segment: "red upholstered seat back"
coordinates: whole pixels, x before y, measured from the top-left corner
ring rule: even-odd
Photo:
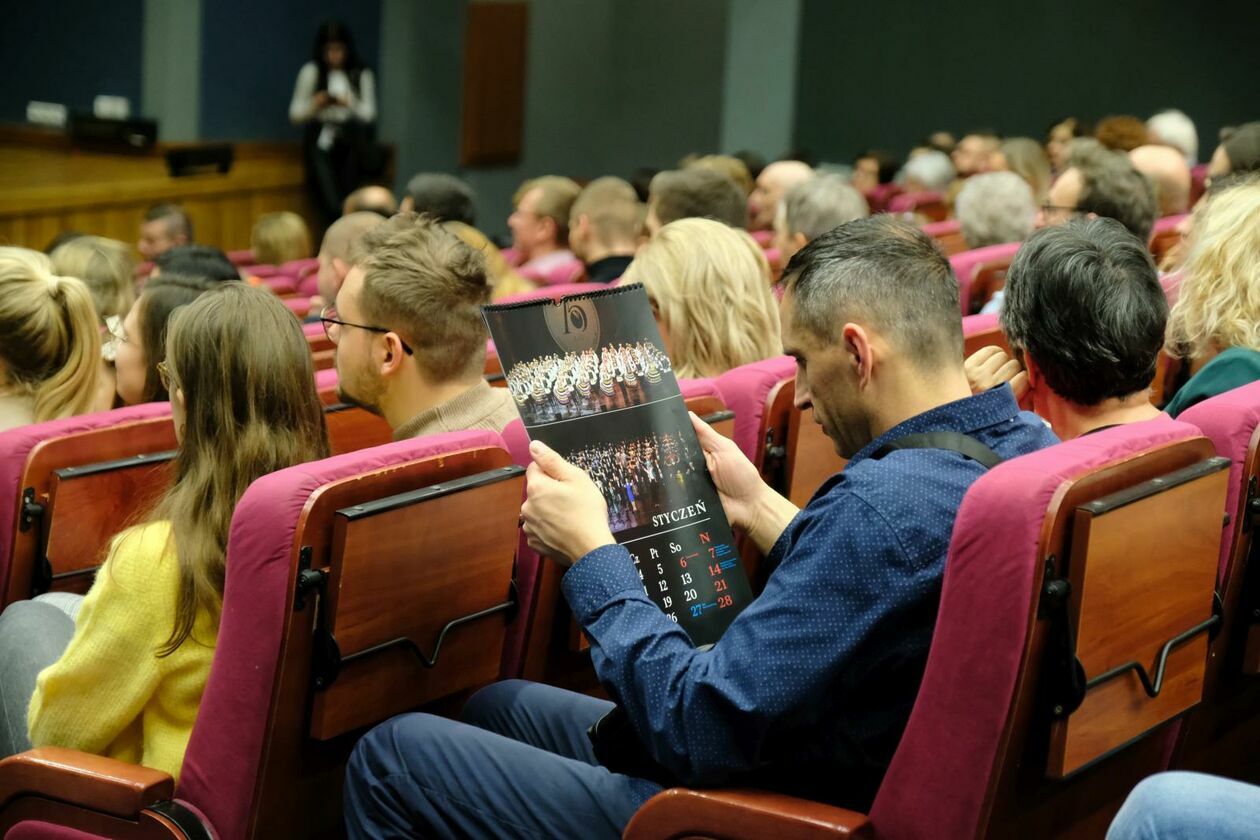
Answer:
[[[1021,243],[1006,243],[965,251],[950,257],[949,260],[959,284],[961,313],[965,315],[971,313],[971,286],[974,274],[978,266],[989,261],[1002,258],[1013,258]]]
[[[7,589],[22,505],[23,477],[33,450],[45,442],[73,437],[88,437],[104,430],[170,416],[170,403],[151,403],[104,412],[57,420],[16,428],[0,433],[0,598]],[[75,466],[100,460],[90,455],[91,446],[82,460],[62,466]]]
[[[945,570],[940,608],[924,678],[906,729],[870,813],[878,836],[893,838],[985,836],[993,812],[998,778],[1020,759],[1011,744],[1020,741],[1013,713],[1018,689],[1040,669],[1040,662],[1025,660],[1036,619],[1042,572],[1038,558],[1047,512],[1065,483],[1087,472],[1159,446],[1198,435],[1198,429],[1185,423],[1162,418],[1091,434],[999,465],[980,478],[966,495],[956,520]],[[1076,813],[1062,815],[1070,820],[1090,813],[1082,799]]]
[[[719,376],[715,382],[729,409],[735,412],[734,440],[747,457],[759,466],[764,460],[766,445],[764,437],[768,404],[777,386],[795,377],[795,362],[790,356],[780,356],[741,366]]]
[[[576,283],[585,271],[585,266],[580,260],[573,258],[556,264],[544,270],[540,270],[523,267],[518,270],[522,277],[551,286]]]
[[[236,508],[229,537],[223,610],[215,655],[198,717],[188,746],[176,794],[205,813],[222,839],[249,837],[260,807],[283,808],[286,803],[261,802],[268,762],[279,762],[295,772],[303,766],[298,734],[272,732],[272,724],[282,709],[305,708],[307,686],[289,686],[286,696],[278,683],[287,644],[302,632],[295,626],[310,618],[309,609],[294,620],[294,590],[298,568],[298,525],[310,500],[323,485],[357,475],[424,459],[484,447],[503,447],[501,436],[487,431],[469,431],[403,441],[293,467],[262,477],[250,486]],[[310,660],[310,648],[286,652],[289,657]],[[340,790],[307,791],[310,796],[340,797]]]
[[[589,282],[585,283],[567,283],[562,283],[545,285],[541,288],[506,296],[494,302],[498,304],[506,304],[548,299],[558,299],[567,295],[584,294],[605,288],[605,284]]]

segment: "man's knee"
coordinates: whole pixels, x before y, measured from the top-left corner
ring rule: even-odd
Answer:
[[[466,703],[461,714],[461,721],[482,728],[494,729],[493,723],[500,719],[504,711],[515,704],[520,693],[531,684],[528,680],[511,679],[496,682],[486,686],[474,693]]]

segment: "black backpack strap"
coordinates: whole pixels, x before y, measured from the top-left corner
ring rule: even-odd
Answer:
[[[873,459],[879,459],[896,450],[903,449],[939,449],[957,452],[989,469],[1001,464],[1004,459],[992,449],[975,438],[964,434],[948,431],[937,431],[933,432],[909,434],[895,439],[883,445],[869,456]]]

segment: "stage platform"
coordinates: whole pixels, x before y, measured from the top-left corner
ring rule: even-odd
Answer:
[[[230,172],[173,178],[168,174],[164,154],[172,145],[159,144],[154,151],[140,154],[116,154],[73,149],[63,134],[22,127],[0,127],[0,242],[41,250],[62,230],[73,230],[135,243],[142,214],[152,204],[169,201],[181,203],[192,217],[197,241],[229,250],[248,248],[252,223],[262,213],[289,209],[303,214],[317,236],[305,190],[300,143],[235,143],[235,161]]]

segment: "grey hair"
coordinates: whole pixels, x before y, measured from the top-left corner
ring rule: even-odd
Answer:
[[[949,156],[943,152],[934,150],[921,153],[910,159],[903,168],[903,175],[905,180],[912,178],[919,182],[926,191],[945,192],[956,177],[956,171]]]
[[[784,196],[782,205],[786,227],[789,234],[802,233],[808,242],[844,223],[870,215],[866,199],[849,183],[848,179],[836,174],[820,174],[790,189]]]
[[[921,371],[933,372],[961,363],[963,350],[958,283],[947,259],[929,236],[913,224],[885,213],[846,223],[818,237],[796,254],[784,270],[784,282],[794,301],[794,322],[828,344],[837,340],[836,330],[848,320],[861,319],[875,328],[909,357]]]
[[[1152,116],[1146,123],[1152,142],[1160,142],[1175,148],[1183,153],[1189,165],[1193,166],[1197,161],[1199,141],[1195,124],[1184,112],[1176,109],[1168,109]]]
[[[1013,172],[1001,171],[975,175],[968,179],[956,199],[955,212],[964,238],[971,249],[1004,243],[1023,241],[1033,229],[1037,210],[1031,188],[1025,180]]]

